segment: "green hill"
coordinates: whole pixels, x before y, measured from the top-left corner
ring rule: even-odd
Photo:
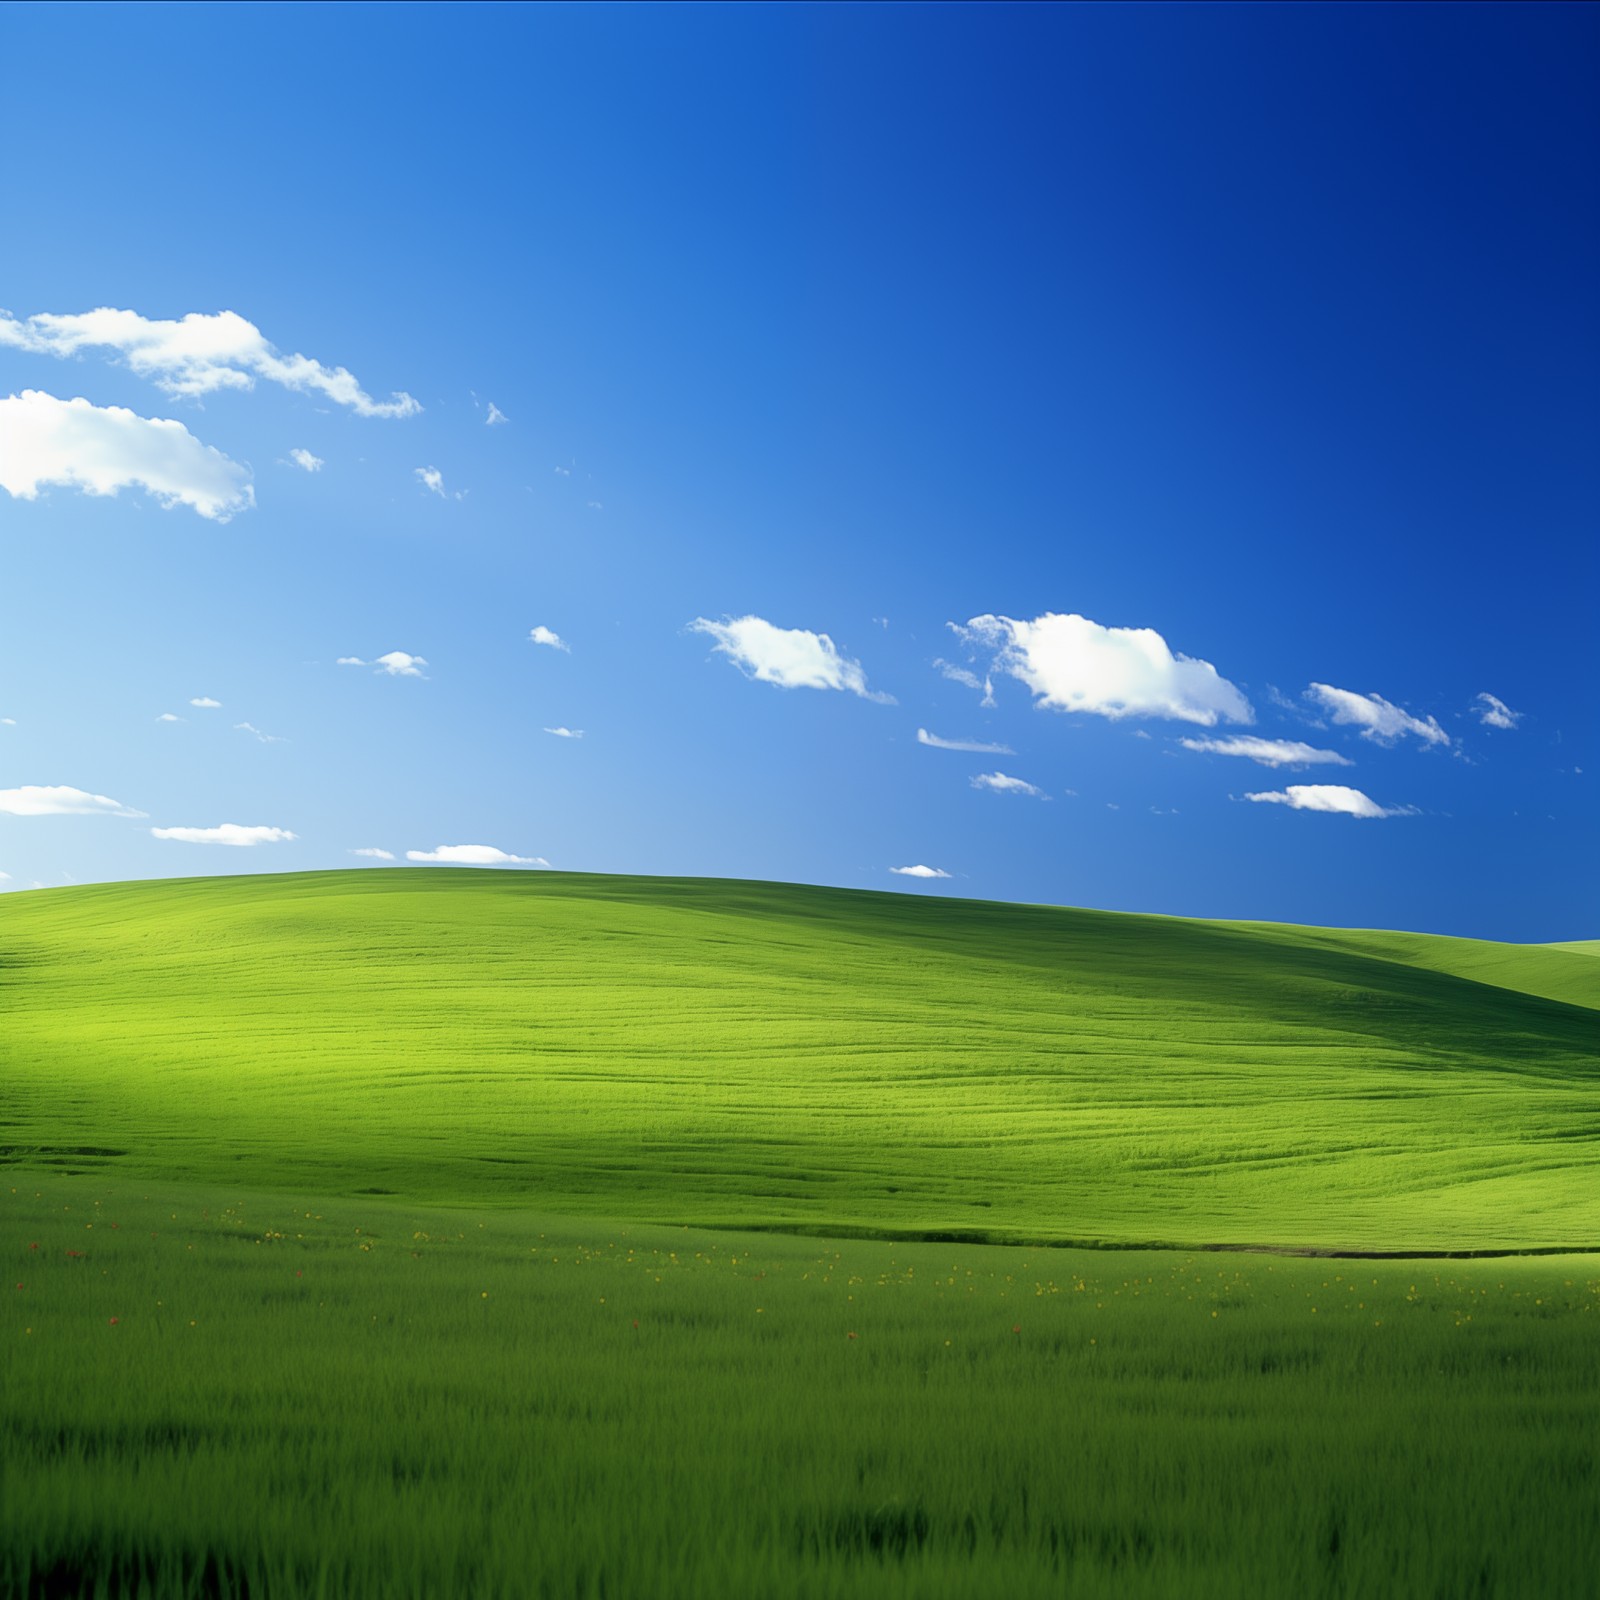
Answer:
[[[755,883],[437,870],[379,870],[111,885],[13,895],[0,900],[1,1138],[13,1163],[110,1168],[129,1176],[513,1205],[669,1222],[1067,1241],[1229,1243],[1406,1250],[1600,1246],[1599,966],[1581,952],[1408,935],[1208,922]]]

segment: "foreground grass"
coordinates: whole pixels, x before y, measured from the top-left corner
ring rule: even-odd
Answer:
[[[1082,1241],[1305,1244],[1383,1248],[1600,1247],[1597,1021],[1600,963],[1583,952],[1405,935],[1239,925],[750,883],[398,870],[112,885],[0,897],[0,1066],[7,1086],[0,1160],[115,1169],[137,1178],[288,1187],[718,1225]]]
[[[721,1234],[561,1217],[424,1209],[390,1199],[316,1202],[287,1195],[17,1173],[0,1190],[0,1244],[8,1271],[0,1327],[0,1592],[8,1594],[570,1596],[1495,1596],[1586,1593],[1600,1564],[1600,1258],[1359,1262],[1179,1252],[1049,1250]]]

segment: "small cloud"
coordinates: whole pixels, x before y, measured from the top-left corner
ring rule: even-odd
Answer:
[[[488,411],[486,419],[486,425],[491,427],[504,424],[510,420],[491,400],[488,404]]]
[[[1362,737],[1389,745],[1409,733],[1429,744],[1450,745],[1451,739],[1434,718],[1418,719],[1375,693],[1364,695],[1313,681],[1304,696],[1324,709],[1336,724],[1359,726]]]
[[[377,847],[361,847],[351,849],[348,853],[358,857],[387,861],[392,861],[396,859],[393,852]]]
[[[442,474],[435,468],[430,466],[414,468],[414,475],[427,489],[443,498],[449,497],[443,485]]]
[[[1029,621],[988,614],[948,625],[968,647],[994,649],[993,668],[1016,678],[1031,690],[1039,706],[1060,711],[1090,713],[1113,719],[1134,716],[1175,719],[1212,727],[1219,721],[1251,723],[1255,716],[1244,694],[1206,661],[1173,652],[1161,634],[1150,628],[1107,627],[1080,615],[1047,613]]]
[[[236,847],[251,847],[266,843],[295,841],[299,837],[291,831],[269,826],[251,826],[226,823],[208,828],[187,827],[153,828],[149,831],[156,839],[203,844],[212,844]]]
[[[973,753],[1015,754],[1011,748],[1003,744],[969,740],[943,738],[919,727],[916,735],[918,743],[935,749]]]
[[[222,702],[207,696],[192,697],[189,703],[192,707],[206,709],[221,709]]]
[[[561,725],[556,727],[545,727],[543,731],[550,735],[567,739],[580,739],[584,737],[584,730],[574,730]]]
[[[164,723],[179,723],[186,720],[181,717],[171,713],[164,712],[158,715],[155,720]]]
[[[974,690],[986,690],[986,682],[978,677],[973,671],[937,657],[932,664],[946,678]]]
[[[549,647],[561,652],[570,653],[570,646],[554,631],[542,624],[534,627],[528,635],[529,641],[539,645]]]
[[[603,509],[603,503],[596,500],[590,500],[585,503],[588,509]]]
[[[142,818],[148,814],[125,806],[115,799],[68,786],[25,786],[0,790],[0,814],[23,817],[55,815],[107,815],[128,818]]]
[[[523,858],[486,845],[442,845],[429,852],[410,850],[406,852],[406,858],[414,862],[477,866],[505,866],[514,865],[548,867],[549,863],[542,858]]]
[[[892,867],[888,870],[895,874],[921,879],[949,879],[952,875],[945,870],[919,864],[910,866]]]
[[[336,659],[336,665],[342,666],[363,667],[369,664],[364,659],[355,657],[341,657]]]
[[[1043,790],[1024,780],[997,771],[992,773],[976,775],[970,779],[971,787],[999,793],[1024,794],[1044,799],[1050,798]]]
[[[1414,808],[1384,808],[1360,790],[1340,785],[1289,785],[1282,791],[1248,793],[1244,797],[1247,801],[1284,805],[1294,809],[1325,813],[1341,814],[1361,818],[1378,818],[1414,814]]]
[[[16,720],[10,717],[0,717],[0,725],[9,726],[16,726]]]
[[[263,743],[284,742],[289,742],[281,736],[268,735],[247,721],[234,724],[235,730],[248,732]]]
[[[688,630],[713,637],[717,651],[728,656],[738,669],[753,680],[770,683],[786,689],[801,687],[846,691],[880,704],[894,704],[893,697],[869,689],[862,665],[842,654],[827,634],[801,629],[784,629],[754,615],[717,622],[701,617],[690,623]]]
[[[566,476],[570,477],[571,473],[569,468],[560,466],[556,466],[553,470],[556,475]]]
[[[1483,691],[1476,696],[1474,707],[1483,725],[1499,729],[1508,730],[1515,728],[1523,714],[1512,710],[1498,697]]]
[[[1224,738],[1182,738],[1179,742],[1185,748],[1192,751],[1246,758],[1268,767],[1297,766],[1321,764],[1348,766],[1354,763],[1337,752],[1319,749],[1298,741],[1265,739],[1252,736],[1235,736]]]
[[[307,449],[297,447],[292,449],[288,454],[292,463],[308,473],[319,472],[326,463]]]

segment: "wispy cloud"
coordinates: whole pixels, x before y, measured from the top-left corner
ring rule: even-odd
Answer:
[[[1523,714],[1513,710],[1497,697],[1483,691],[1476,696],[1474,706],[1483,725],[1499,729],[1508,730],[1515,728]]]
[[[952,875],[947,871],[925,865],[917,865],[890,867],[890,873],[921,879],[949,879]]]
[[[1325,813],[1341,814],[1359,818],[1380,818],[1414,814],[1414,807],[1383,807],[1360,790],[1340,785],[1290,785],[1281,791],[1247,793],[1244,797],[1247,801],[1284,805],[1294,809]]]
[[[400,391],[385,402],[373,400],[345,367],[327,367],[300,354],[285,356],[267,341],[255,325],[230,310],[215,314],[191,313],[178,320],[150,320],[130,310],[100,308],[83,314],[39,314],[22,321],[0,312],[0,345],[64,358],[94,348],[122,357],[131,371],[150,380],[168,394],[194,397],[222,390],[248,390],[259,377],[297,391],[317,393],[366,417],[406,417],[422,410],[412,397]]]
[[[1255,719],[1247,698],[1208,662],[1173,652],[1159,633],[1151,629],[1107,627],[1077,614],[1046,613],[1030,621],[986,614],[949,627],[971,647],[995,649],[993,668],[1025,683],[1040,705],[1055,710],[1085,712],[1114,719],[1131,716],[1169,718],[1213,727],[1219,720],[1246,723]]]
[[[983,698],[980,703],[983,707],[993,707],[995,703],[993,696],[992,682],[988,674],[980,679],[976,673],[969,669],[940,658],[935,658],[933,665],[945,678],[977,691],[982,691]]]
[[[193,707],[207,709],[220,709],[222,702],[207,696],[199,696],[190,699],[189,704]]]
[[[186,720],[181,717],[168,712],[165,712],[158,715],[155,720],[164,723],[180,723]]]
[[[584,737],[584,730],[576,730],[563,726],[545,727],[543,731],[550,735],[566,739],[580,739]]]
[[[392,861],[396,859],[393,852],[377,847],[360,847],[351,849],[348,853],[358,857],[387,861]]]
[[[1008,745],[971,740],[943,738],[919,727],[917,731],[917,742],[928,747],[944,750],[974,753],[1015,754]]]
[[[326,463],[307,449],[297,447],[290,450],[289,457],[293,464],[309,473],[319,472]]]
[[[235,730],[248,732],[262,743],[289,742],[281,736],[268,735],[247,721],[234,724]]]
[[[486,425],[491,427],[508,423],[509,418],[490,400],[486,419]]]
[[[1325,764],[1344,766],[1354,765],[1349,759],[1337,752],[1316,748],[1299,741],[1260,738],[1252,736],[1235,736],[1220,738],[1182,738],[1179,742],[1186,749],[1198,752],[1245,758],[1271,768]]]
[[[445,487],[441,472],[433,466],[414,468],[414,475],[425,488],[442,498],[453,498],[460,500],[464,498],[465,491],[448,491]]]
[[[152,827],[150,831],[154,838],[171,841],[239,847],[252,847],[268,843],[295,841],[299,836],[282,828],[267,826],[251,826],[225,823],[214,827]]]
[[[1050,798],[1042,789],[1019,778],[997,771],[973,776],[970,781],[972,787],[998,793],[1023,794],[1044,799]]]
[[[1410,733],[1428,744],[1450,745],[1451,739],[1434,718],[1419,719],[1375,693],[1365,695],[1313,681],[1304,696],[1325,710],[1335,724],[1358,726],[1362,737],[1389,745]]]
[[[0,790],[0,814],[23,817],[101,815],[141,819],[146,813],[133,809],[110,797],[85,791],[71,786],[24,786]]]
[[[391,651],[370,661],[351,656],[337,658],[336,665],[354,667],[373,667],[377,673],[393,676],[426,677],[421,669],[429,664],[425,658],[402,651]]]
[[[862,665],[842,654],[829,635],[806,630],[782,628],[754,615],[717,622],[701,617],[689,624],[689,630],[712,637],[717,651],[726,655],[747,677],[788,689],[800,687],[846,691],[879,704],[894,704],[892,696],[869,689]]]
[[[431,851],[408,850],[405,857],[412,862],[478,866],[508,866],[512,865],[548,867],[549,863],[541,857],[526,858],[505,852],[495,847],[478,844],[462,845],[442,845]]]
[[[543,624],[533,627],[528,636],[530,642],[566,653],[570,653],[570,646],[556,633]]]
[[[99,497],[115,496],[124,486],[142,489],[167,508],[186,505],[207,519],[222,523],[255,504],[249,470],[201,441],[177,421],[142,417],[122,406],[99,407],[80,397],[66,401],[34,389],[0,399],[0,484],[14,499],[35,500],[43,487],[59,486]]]

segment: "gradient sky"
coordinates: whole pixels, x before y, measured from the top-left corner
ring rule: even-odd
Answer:
[[[1387,926],[1533,941],[1600,935],[1594,708],[1600,11],[1592,7],[46,7],[10,5],[0,27],[0,886],[349,866],[468,845],[573,870],[756,877],[1207,916]]]

